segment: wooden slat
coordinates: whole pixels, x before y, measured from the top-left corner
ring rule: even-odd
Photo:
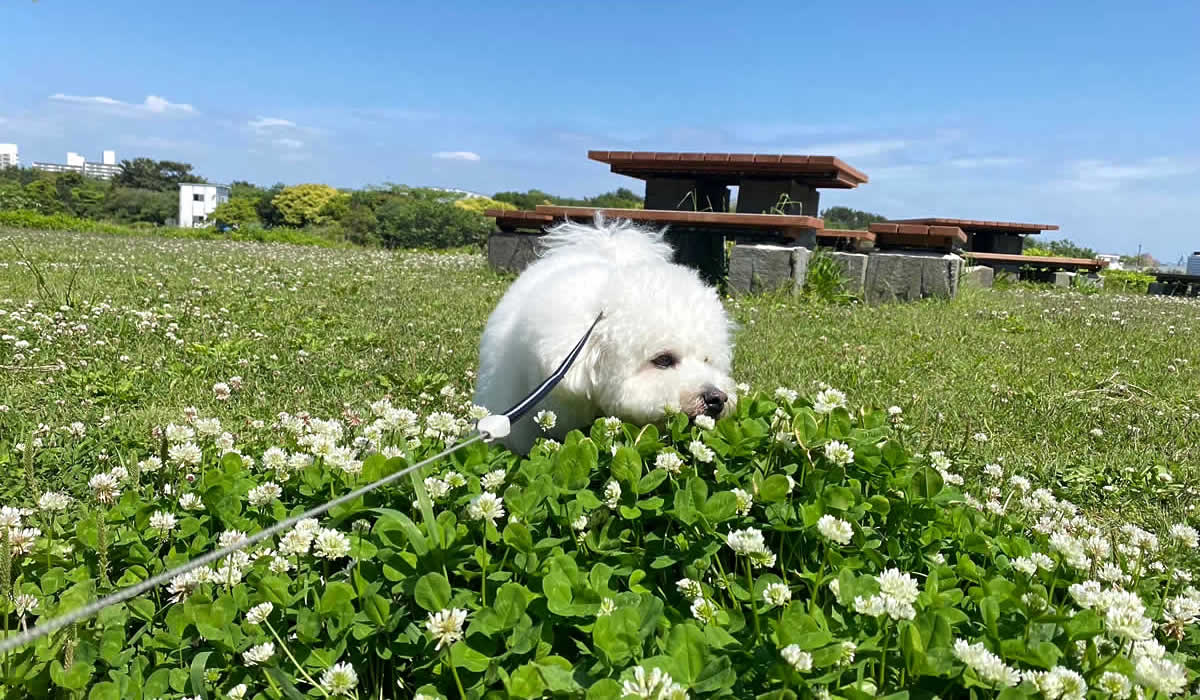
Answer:
[[[564,218],[592,218],[598,211],[609,217],[661,223],[695,224],[735,228],[800,229],[823,229],[823,219],[809,216],[661,210],[577,207],[537,205],[536,212]]]
[[[793,177],[804,182],[819,177],[824,180],[817,186],[824,187],[852,188],[869,181],[867,175],[833,156],[814,156],[794,154],[698,153],[677,153],[671,152],[590,150],[588,154],[589,159],[609,164],[612,172],[637,177],[671,174],[739,177],[738,176],[772,176]]]
[[[876,241],[876,234],[865,230],[833,229],[823,229],[817,231],[817,238],[839,239],[860,240],[870,242]]]
[[[1059,230],[1058,225],[961,219],[953,218],[929,217],[925,218],[903,219],[890,219],[889,223],[906,223],[957,227],[971,232],[980,231],[1015,232],[1027,232],[1034,233],[1042,231]]]
[[[964,252],[965,256],[975,260],[987,262],[999,262],[1036,265],[1073,267],[1085,269],[1102,269],[1108,266],[1108,262],[1094,259],[1044,256],[1028,256],[1024,255],[978,252]]]

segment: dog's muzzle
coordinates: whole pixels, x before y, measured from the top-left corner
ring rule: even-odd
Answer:
[[[710,386],[704,389],[701,395],[701,399],[703,403],[702,413],[710,417],[715,418],[719,417],[723,410],[728,400],[728,395],[715,387]]]

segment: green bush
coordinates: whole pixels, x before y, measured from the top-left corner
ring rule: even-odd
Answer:
[[[808,399],[782,388],[773,396],[745,395],[732,416],[699,426],[678,414],[659,429],[604,419],[558,443],[541,440],[527,459],[476,443],[418,474],[352,501],[264,546],[228,558],[8,657],[7,697],[47,697],[61,689],[90,697],[165,696],[292,698],[334,693],[376,698],[398,687],[430,697],[745,698],[1124,697],[1180,694],[1200,673],[1200,592],[1187,583],[1196,572],[1196,530],[1181,523],[1159,537],[1130,525],[1107,530],[1015,472],[938,452],[915,453],[897,409],[847,406],[843,394],[827,388]],[[0,599],[0,611],[31,625],[149,576],[420,460],[460,437],[470,421],[445,413],[418,415],[381,400],[370,407],[376,418],[350,424],[281,414],[275,431],[252,433],[235,449],[220,423],[191,414],[122,466],[104,465],[80,503],[40,494],[4,513],[21,540],[12,563],[12,598]],[[41,450],[74,449],[71,435],[48,433]]]
[[[187,238],[205,240],[226,239],[230,240],[287,243],[328,247],[342,245],[343,238],[341,229],[335,225],[297,229],[284,227],[268,229],[256,226],[249,226],[230,232],[222,233],[213,228],[183,228],[153,225],[145,222],[126,225],[90,220],[63,214],[44,214],[32,211],[0,211],[0,226],[38,230],[137,236],[151,235],[175,238]]]
[[[1110,292],[1116,292],[1136,294],[1144,294],[1148,292],[1148,285],[1156,281],[1156,276],[1130,270],[1115,270],[1105,269],[1100,274],[1104,282],[1104,290]]]
[[[387,199],[374,214],[377,220],[377,235],[384,246],[391,248],[448,248],[467,245],[478,245],[484,243],[493,226],[491,220],[479,214],[456,206],[451,202],[416,196],[397,195]]]
[[[846,290],[847,278],[842,267],[832,256],[829,251],[822,249],[817,249],[811,255],[808,262],[803,292],[806,297],[829,303],[848,303],[854,300],[855,296]]]

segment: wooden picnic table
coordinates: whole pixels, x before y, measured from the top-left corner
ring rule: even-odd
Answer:
[[[928,217],[911,219],[890,219],[887,223],[958,227],[966,234],[965,249],[970,251],[990,253],[1020,255],[1024,244],[1023,236],[1036,235],[1043,231],[1059,230],[1058,225],[963,219],[939,217]]]
[[[730,208],[730,187],[738,186],[737,212],[741,213],[802,215],[817,216],[819,212],[819,188],[853,189],[869,180],[865,174],[832,156],[726,153],[693,153],[591,150],[587,153],[589,158],[609,165],[612,172],[644,180],[646,184],[645,205],[647,209],[728,212]]]

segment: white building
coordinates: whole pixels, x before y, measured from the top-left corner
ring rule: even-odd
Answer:
[[[200,228],[208,226],[210,222],[208,218],[218,205],[229,200],[230,196],[230,188],[224,185],[193,183],[180,183],[178,226],[184,228]]]
[[[0,168],[11,167],[20,167],[19,152],[17,144],[7,143],[0,143]]]
[[[1186,274],[1200,276],[1200,251],[1194,251],[1187,259],[1186,270]]]
[[[89,162],[84,155],[73,152],[67,152],[66,163],[56,163],[34,162],[32,168],[49,172],[76,172],[89,177],[104,179],[110,179],[121,172],[121,168],[116,162],[115,150],[104,150],[102,156],[102,162]]]
[[[1120,260],[1120,256],[1115,254],[1098,254],[1095,259],[1109,263],[1107,269],[1112,270],[1120,270],[1124,269]]]

